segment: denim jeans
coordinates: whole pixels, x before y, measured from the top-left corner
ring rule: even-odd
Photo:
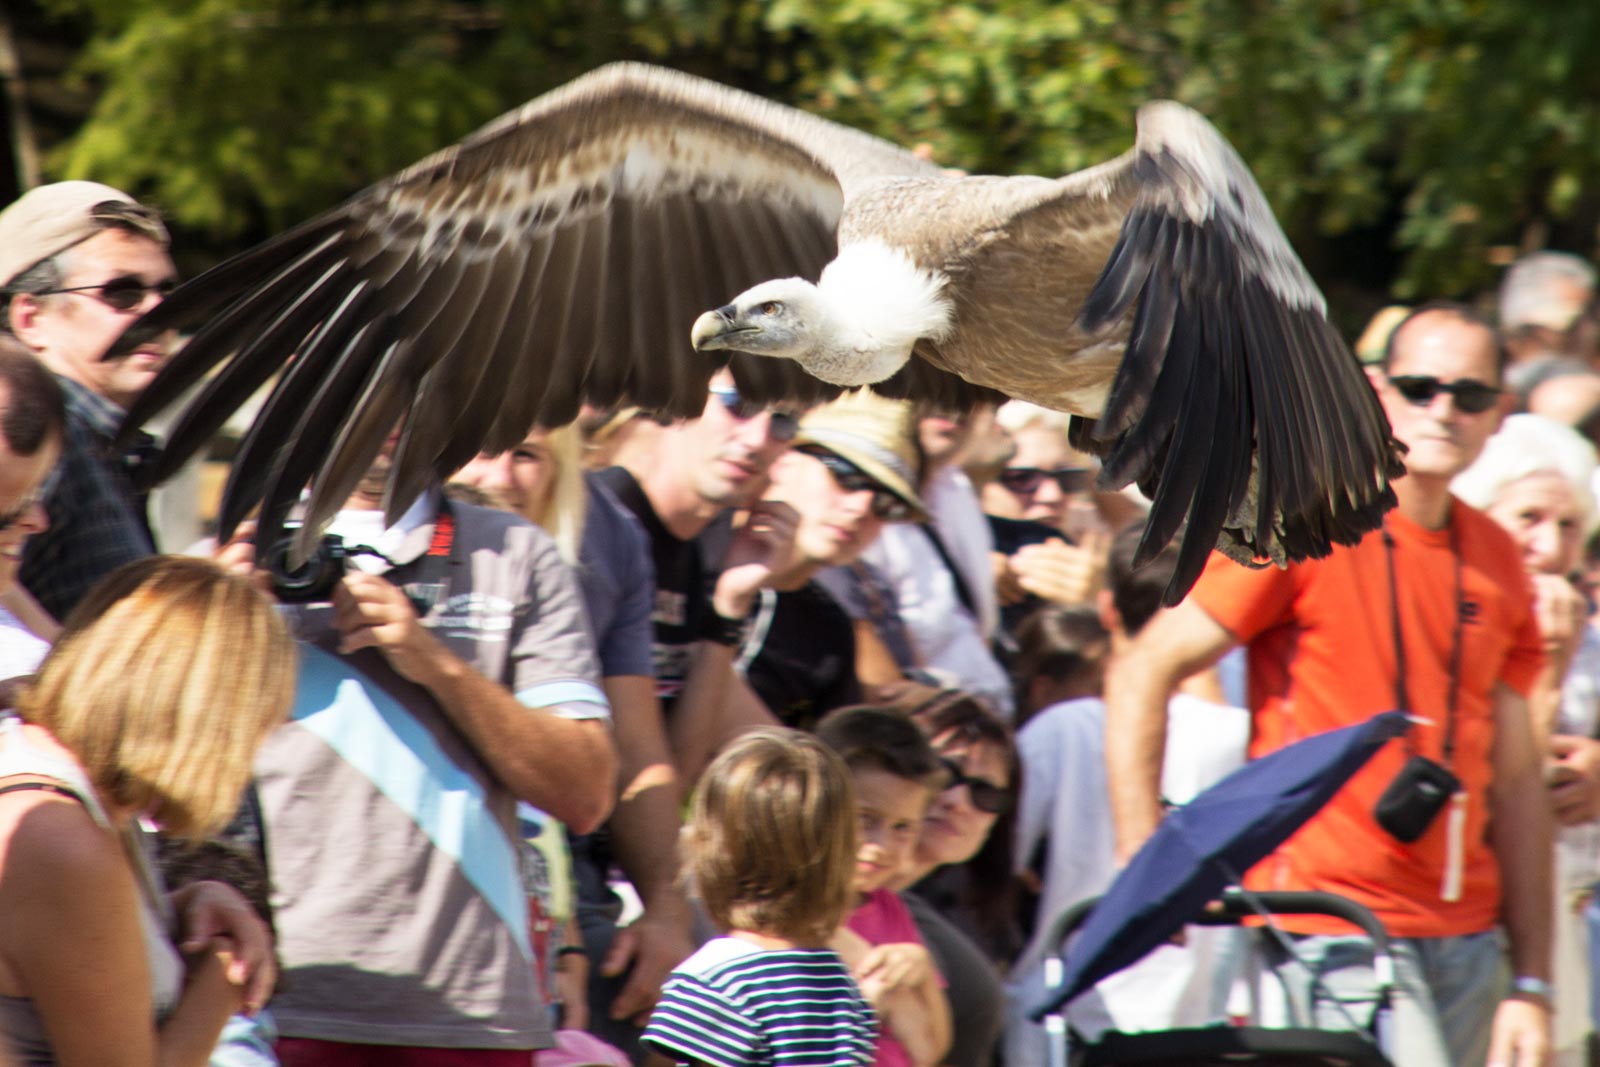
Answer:
[[[1390,942],[1395,965],[1395,984],[1387,1020],[1374,1018],[1379,1007],[1371,944],[1362,936],[1288,936],[1298,959],[1289,959],[1277,941],[1264,931],[1257,931],[1257,943],[1269,976],[1286,999],[1287,1025],[1334,1030],[1376,1028],[1383,1048],[1394,1063],[1408,1067],[1481,1067],[1485,1063],[1495,1010],[1509,989],[1509,967],[1499,931],[1442,938],[1399,938]]]

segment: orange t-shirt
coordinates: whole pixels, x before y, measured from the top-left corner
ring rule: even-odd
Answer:
[[[1433,937],[1482,932],[1498,923],[1501,902],[1498,865],[1486,837],[1493,723],[1491,692],[1500,681],[1526,695],[1542,665],[1542,645],[1533,613],[1531,587],[1511,539],[1487,517],[1457,501],[1451,519],[1462,562],[1461,676],[1455,712],[1455,752],[1449,768],[1461,779],[1467,798],[1460,899],[1443,900],[1448,812],[1441,812],[1421,838],[1406,846],[1378,827],[1372,814],[1376,801],[1411,753],[1404,741],[1391,742],[1315,817],[1246,877],[1256,889],[1314,889],[1342,894],[1371,908],[1392,936]],[[1396,660],[1389,572],[1382,532],[1376,530],[1354,548],[1337,548],[1329,558],[1288,567],[1250,570],[1215,553],[1191,595],[1202,609],[1248,647],[1252,758],[1308,736],[1351,724],[1396,706]],[[1429,721],[1412,726],[1409,736],[1415,751],[1441,762],[1449,700],[1456,574],[1450,530],[1428,531],[1392,511],[1385,521],[1392,537],[1411,711]],[[1297,917],[1283,925],[1302,932],[1332,933],[1349,928],[1337,921]]]

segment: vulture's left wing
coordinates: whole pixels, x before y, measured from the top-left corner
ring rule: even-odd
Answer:
[[[932,172],[932,166],[886,142],[697,77],[621,63],[595,72],[543,96],[342,205],[188,282],[129,332],[123,350],[165,328],[198,331],[128,415],[135,426],[205,380],[172,428],[158,481],[204,444],[246,397],[280,376],[237,452],[219,516],[223,536],[260,500],[265,542],[306,485],[313,487],[303,544],[340,508],[397,423],[404,421],[385,502],[391,518],[426,486],[483,450],[509,449],[534,425],[571,422],[583,400],[690,416],[701,411],[714,362],[689,347],[693,318],[764,279],[800,275],[814,280],[835,252],[835,228],[848,194],[873,176]],[[748,395],[812,400],[837,392],[807,377],[790,361],[734,356],[734,374]]]
[[[1323,298],[1281,231],[1251,174],[1229,144],[1200,115],[1173,103],[1155,103],[1140,109],[1135,147],[1116,159],[1051,183],[1019,184],[1007,204],[996,192],[991,229],[1004,235],[956,262],[954,276],[961,344],[945,354],[949,368],[1018,397],[1099,416],[1073,421],[1074,443],[1103,456],[1101,485],[1117,488],[1135,481],[1155,502],[1137,561],[1151,558],[1182,529],[1179,566],[1166,594],[1175,603],[1197,578],[1212,546],[1243,562],[1317,558],[1377,527],[1395,500],[1388,481],[1403,472],[1398,446],[1365,374],[1327,318]],[[1063,385],[1075,386],[1087,404],[1061,395]],[[1061,338],[1053,347],[1029,339]]]

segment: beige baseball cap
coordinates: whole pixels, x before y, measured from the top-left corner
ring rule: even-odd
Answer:
[[[927,509],[916,490],[918,455],[915,439],[917,422],[911,403],[884,398],[867,389],[858,389],[803,415],[793,446],[815,445],[834,453],[912,506],[921,522],[928,518]]]
[[[0,287],[5,286],[29,268],[91,237],[109,225],[130,226],[166,247],[171,240],[157,213],[113,187],[89,181],[64,181],[36,187],[23,195],[0,213]]]

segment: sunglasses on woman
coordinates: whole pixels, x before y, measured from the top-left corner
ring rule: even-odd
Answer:
[[[873,493],[871,508],[872,514],[884,522],[907,522],[915,516],[910,504],[873,479],[858,467],[836,454],[826,450],[806,448],[800,450],[823,464],[841,491],[851,494],[870,489]]]
[[[1010,791],[986,779],[967,775],[958,762],[942,757],[941,761],[949,777],[944,790],[966,785],[974,808],[987,814],[997,815],[1002,814],[1008,809],[1011,803]]]
[[[1005,489],[1019,496],[1033,495],[1046,479],[1053,480],[1064,495],[1089,489],[1091,472],[1087,467],[1062,467],[1046,469],[1031,467],[1009,467],[1002,470],[998,476],[998,481]]]
[[[175,280],[168,278],[149,284],[136,275],[120,275],[105,282],[94,285],[42,290],[32,295],[46,295],[80,293],[87,294],[119,312],[130,312],[143,305],[152,291],[164,299],[174,290],[177,284]]]
[[[1390,377],[1389,381],[1406,401],[1417,406],[1428,406],[1441,393],[1449,394],[1455,407],[1463,413],[1474,414],[1485,412],[1499,402],[1501,395],[1500,389],[1472,379],[1461,379],[1450,383],[1431,376],[1403,375]]]

